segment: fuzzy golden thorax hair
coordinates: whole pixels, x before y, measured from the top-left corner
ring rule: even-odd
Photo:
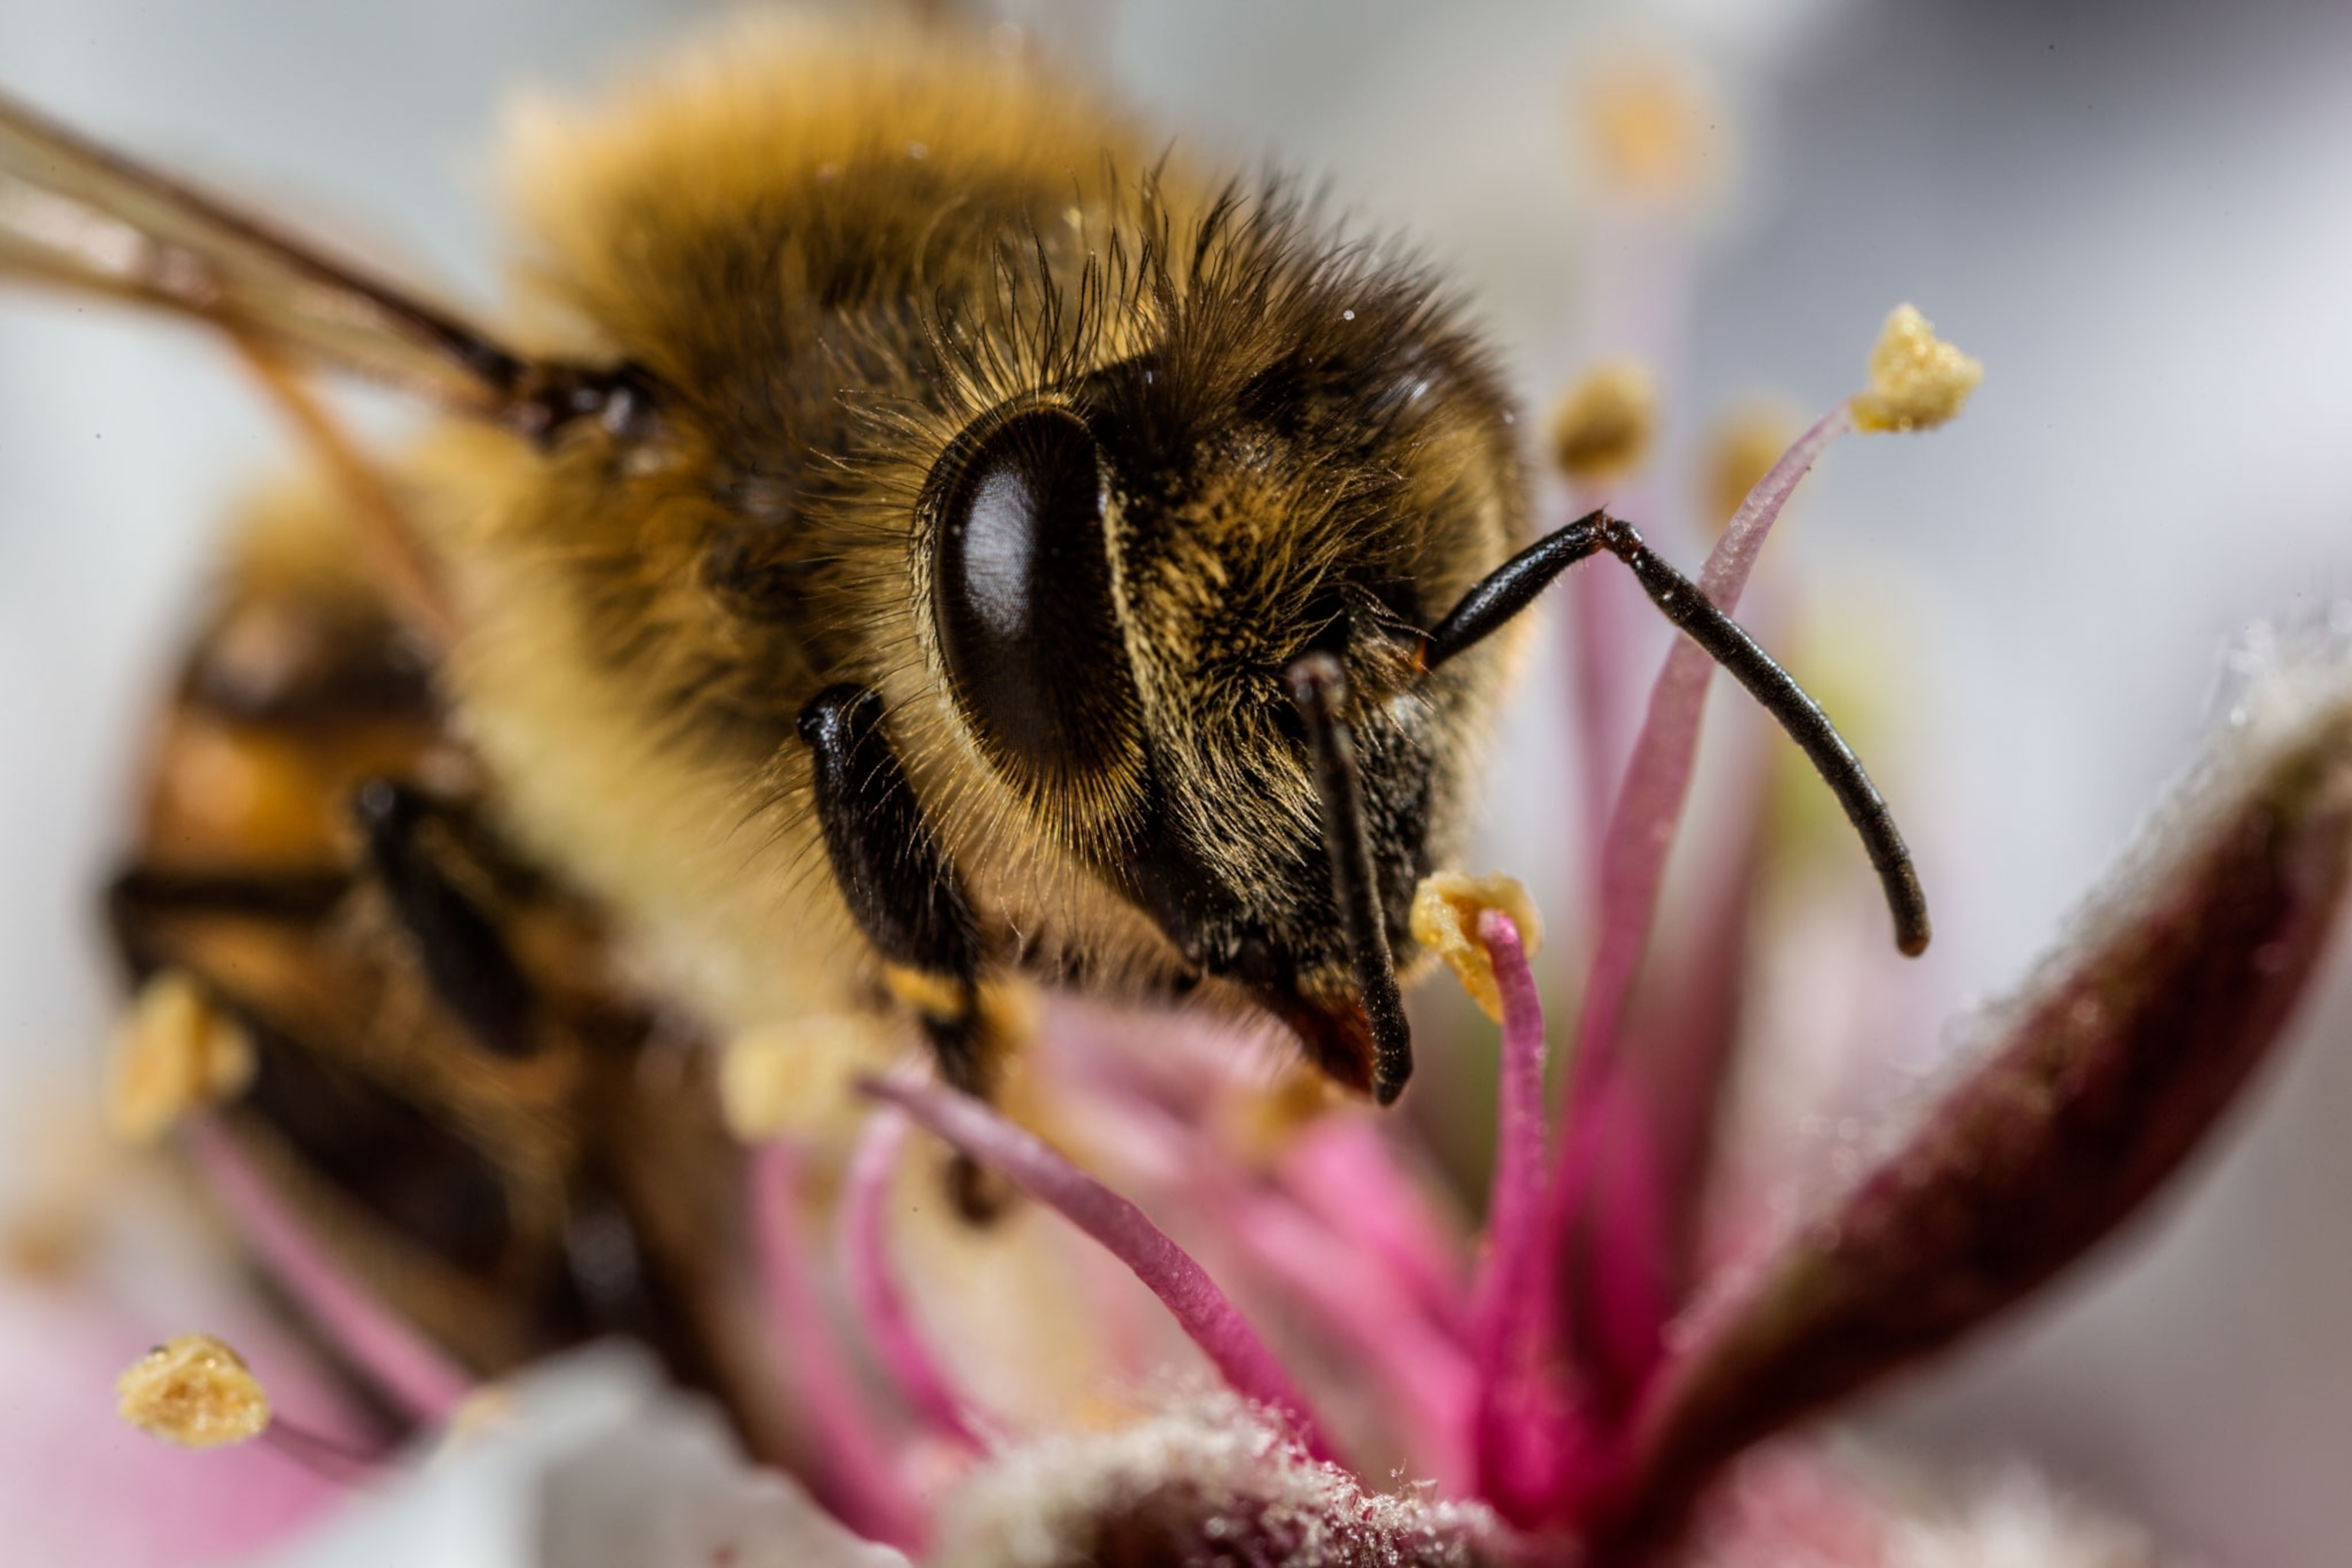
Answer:
[[[1510,415],[1495,371],[1427,274],[1387,247],[1350,240],[1281,185],[1208,184],[1076,90],[949,42],[763,34],[644,88],[599,118],[539,113],[525,136],[532,312],[567,348],[642,365],[659,389],[655,437],[628,443],[583,420],[542,454],[495,434],[453,433],[422,458],[467,630],[450,679],[529,845],[614,901],[735,1027],[823,1005],[872,975],[824,869],[794,717],[821,688],[851,680],[882,694],[887,731],[1003,963],[1101,984],[1224,975],[1245,991],[1335,1005],[1348,984],[1307,752],[1281,671],[1315,647],[1344,659],[1391,939],[1409,955],[1405,913],[1415,880],[1452,849],[1505,649],[1485,647],[1416,679],[1411,641],[1527,531]],[[1035,535],[1009,528],[1005,485],[1039,502]]]

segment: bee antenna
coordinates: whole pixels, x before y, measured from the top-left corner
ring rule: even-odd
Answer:
[[[1345,946],[1374,1045],[1370,1089],[1377,1103],[1391,1104],[1402,1091],[1412,1068],[1412,1045],[1378,889],[1376,866],[1365,821],[1361,782],[1349,728],[1342,716],[1349,693],[1340,662],[1328,652],[1307,653],[1286,668],[1286,681],[1303,721],[1314,759],[1316,782]]]
[[[1747,689],[1793,739],[1833,793],[1864,843],[1895,922],[1897,947],[1914,956],[1929,943],[1930,925],[1926,901],[1906,846],[1888,807],[1854,753],[1811,697],[1695,584],[1651,550],[1631,525],[1597,510],[1539,539],[1471,587],[1422,642],[1416,661],[1423,671],[1434,668],[1490,635],[1520,613],[1567,567],[1603,549],[1624,562],[1658,609]]]
[[[1520,614],[1564,570],[1601,549],[1601,529],[1610,520],[1604,510],[1596,510],[1534,542],[1471,587],[1423,640],[1416,662],[1423,671],[1433,669],[1480,642]]]

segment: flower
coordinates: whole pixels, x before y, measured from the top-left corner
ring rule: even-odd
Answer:
[[[1727,1263],[1701,1260],[1689,1220],[1715,1168],[1706,1128],[1731,1060],[1719,1051],[1671,1072],[1617,1037],[1624,951],[1607,931],[1648,931],[1657,880],[1644,856],[1622,859],[1609,889],[1564,1101],[1548,1105],[1544,1016],[1510,885],[1449,879],[1442,900],[1487,963],[1502,1005],[1502,1127],[1484,1238],[1451,1230],[1369,1113],[1301,1102],[1195,1025],[1061,1002],[1047,1012],[1031,1080],[1013,1097],[1035,1131],[917,1076],[868,1077],[876,1110],[829,1205],[811,1144],[787,1137],[764,1148],[756,1174],[768,1298],[811,1458],[807,1495],[785,1489],[760,1526],[858,1562],[856,1536],[958,1568],[1092,1562],[1643,1563],[1668,1547],[1693,1563],[1936,1563],[2007,1541],[2056,1562],[2155,1561],[2143,1535],[2011,1479],[1963,1496],[1789,1431],[1815,1412],[1946,1347],[2043,1281],[2123,1222],[2189,1154],[2261,1060],[2313,970],[2352,871],[2352,651],[2322,639],[2277,657],[2251,687],[2212,756],[2061,950],[2006,1004],[1987,1013],[1947,1084],[1872,1131],[1866,1157]],[[1034,1202],[1006,1235],[962,1243],[1026,1253],[1030,1279],[1064,1279],[1055,1332],[1149,1340],[1135,1299],[1060,1271],[1100,1248],[1149,1289],[1198,1353],[1193,1380],[1120,1387],[1109,1356],[1058,1338],[1047,1352],[1095,1363],[1076,1408],[1013,1413],[971,1392],[1017,1353],[966,1273],[890,1231],[940,1210],[936,1166],[908,1158],[909,1120],[1008,1178]],[[1693,742],[1699,708],[1654,698],[1615,815],[1622,838],[1662,857],[1681,813],[1668,762]],[[708,1445],[677,1489],[728,1498],[755,1478]],[[707,1533],[731,1512],[663,1493],[645,1507]],[[1748,521],[1769,522],[1801,466],[1783,461]],[[542,1477],[565,1494],[583,1491],[570,1458]],[[812,1241],[809,1220],[833,1214],[835,1256]],[[1801,438],[1795,460],[1817,452],[1827,421]],[[1753,546],[1734,527],[1717,561]]]
[[[805,1490],[745,1466],[709,1416],[596,1358],[525,1378],[502,1417],[404,1484],[369,1526],[350,1521],[300,1560],[316,1567],[398,1560],[449,1494],[499,1466],[530,1475],[551,1535],[595,1543],[587,1563],[674,1563],[686,1541],[724,1561],[1039,1568],[1071,1563],[1646,1563],[1669,1547],[1688,1563],[1942,1564],[2011,1551],[2051,1563],[2156,1563],[2147,1538],[2011,1472],[1970,1489],[1927,1483],[1888,1459],[1786,1433],[1810,1415],[1944,1348],[2042,1282],[2126,1219],[2193,1149],[2265,1054],[2312,973],[2352,874],[2352,648],[2322,639],[2277,658],[2252,684],[2213,753],[2064,943],[2009,1001],[1985,1013],[1948,1081],[1873,1131],[1869,1157],[1731,1263],[1697,1270],[1681,1214],[1706,1162],[1657,1158],[1695,1107],[1648,1091],[1624,1058],[1570,1075],[1598,1104],[1546,1106],[1544,1016],[1506,886],[1465,910],[1502,997],[1503,1125],[1484,1242],[1451,1231],[1382,1128],[1361,1110],[1298,1107],[1199,1027],[1069,1003],[1050,1010],[1025,1114],[1196,1240],[1192,1247],[1033,1131],[917,1075],[867,1079],[875,1110],[833,1204],[813,1203],[814,1171],[793,1142],[769,1145],[758,1173],[771,1305],[814,1460]],[[1005,1175],[1034,1201],[992,1246],[1104,1250],[1148,1287],[1218,1378],[1096,1392],[1144,1408],[1013,1420],[970,1392],[1000,1330],[971,1292],[902,1279],[890,1230],[940,1209],[937,1166],[907,1157],[909,1120]],[[1076,1321],[1118,1336],[1137,1300],[1081,1287]],[[841,1229],[832,1261],[805,1224],[829,1208]],[[1727,1062],[1679,1089],[1711,1104]],[[829,1286],[854,1305],[855,1331],[825,1306]]]

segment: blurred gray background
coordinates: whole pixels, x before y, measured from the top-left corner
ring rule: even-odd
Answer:
[[[1475,289],[1531,400],[1609,335],[1579,304],[1578,198],[1563,108],[1578,61],[1633,37],[1686,49],[1715,82],[1727,191],[1704,226],[1687,355],[1666,368],[1679,414],[1700,415],[1752,385],[1784,386],[1818,409],[1850,389],[1880,314],[1909,298],[1990,367],[1968,416],[1931,439],[1848,442],[1824,468],[1785,545],[1822,581],[1877,584],[1904,628],[1914,776],[1936,820],[1939,996],[1996,991],[2021,970],[2181,765],[2211,717],[2226,642],[2252,620],[2317,616],[2352,579],[2352,7],[2320,0],[2074,5],[1947,0],[1872,8],[1829,0],[1683,0],[1662,5],[1125,0],[1077,29],[1124,90],[1197,146],[1331,173],[1348,201],[1417,233]],[[2044,1303],[1877,1407],[1875,1419],[1928,1455],[2026,1455],[2220,1563],[2340,1563],[2352,1449],[2352,985],[2343,962],[2296,1044],[2163,1213]],[[277,427],[214,347],[185,333],[48,302],[0,299],[0,1086],[20,1108],[89,1079],[114,994],[92,915],[142,734],[204,572],[215,521],[245,480],[288,458]],[[496,290],[485,151],[511,84],[591,85],[708,15],[682,0],[415,0],[400,5],[221,0],[15,0],[0,9],[0,85],[107,139],[266,199],[476,300]],[[1497,787],[1524,820],[1547,798],[1526,767]],[[1015,16],[1066,28],[1070,0],[1035,0]]]

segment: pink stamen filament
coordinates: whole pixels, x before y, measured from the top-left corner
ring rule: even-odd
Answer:
[[[1607,1245],[1589,1257],[1595,1269],[1639,1265],[1633,1232],[1683,1208],[1682,1194],[1664,1190],[1658,1120],[1675,1121],[1683,1108],[1654,1108],[1624,1075],[1620,1048],[1625,1010],[1649,941],[1668,857],[1687,798],[1713,665],[1695,644],[1677,638],[1653,689],[1645,721],[1635,742],[1603,844],[1599,939],[1580,1017],[1568,1099],[1568,1121],[1552,1194],[1556,1230],[1564,1239],[1592,1223],[1601,1234],[1582,1236],[1574,1246]],[[1843,404],[1802,434],[1744,500],[1705,565],[1698,585],[1727,612],[1736,606],[1763,542],[1799,483],[1830,442],[1852,426]],[[1650,1371],[1659,1322],[1671,1304],[1638,1281],[1604,1283],[1588,1273],[1585,1285],[1597,1298],[1578,1302],[1581,1321],[1599,1327],[1598,1342],[1583,1348],[1601,1358],[1601,1384],[1638,1383]],[[1592,1220],[1596,1202],[1624,1204],[1634,1212]],[[1711,1080],[1676,1085],[1683,1094],[1714,1094]]]
[[[885,1106],[872,1113],[852,1156],[841,1214],[840,1249],[845,1279],[852,1304],[879,1362],[920,1420],[938,1435],[974,1452],[985,1448],[988,1441],[958,1396],[911,1315],[888,1258],[885,1207],[908,1126],[904,1112]]]
[[[1597,847],[1605,842],[1613,784],[1630,742],[1636,676],[1631,666],[1649,623],[1650,607],[1622,572],[1588,568],[1569,573],[1572,679],[1576,707],[1577,756],[1587,843]],[[1599,868],[1588,862],[1580,868],[1580,875],[1597,879]],[[1586,510],[1580,502],[1570,506],[1570,515],[1580,516]]]
[[[1117,1257],[1159,1298],[1236,1393],[1286,1415],[1310,1454],[1328,1460],[1332,1453],[1304,1399],[1265,1344],[1201,1266],[1130,1202],[1082,1172],[1032,1134],[1004,1120],[980,1100],[937,1086],[869,1078],[861,1086],[867,1093],[900,1107],[918,1122],[965,1154],[999,1172],[1029,1196],[1055,1210]]]
[[[310,1318],[382,1393],[414,1418],[439,1424],[473,1391],[474,1380],[451,1359],[368,1292],[311,1233],[310,1228],[280,1198],[227,1129],[208,1116],[194,1121],[186,1130],[187,1146],[210,1194],[227,1214],[236,1232]]]
[[[1465,1348],[1446,1322],[1423,1314],[1412,1282],[1391,1272],[1388,1258],[1276,1185],[1261,1184],[1237,1175],[1231,1158],[1202,1123],[1106,1086],[1105,1094],[1120,1106],[1116,1119],[1123,1154],[1156,1170],[1156,1186],[1234,1247],[1236,1262],[1281,1293],[1307,1330],[1347,1346],[1388,1389],[1399,1426],[1413,1435],[1415,1459],[1444,1485],[1468,1478],[1461,1443],[1475,1400],[1475,1373]],[[1360,1209],[1410,1187],[1388,1166],[1373,1176],[1366,1149],[1367,1165],[1355,1167],[1368,1184],[1354,1195]],[[1457,1320],[1465,1311],[1455,1285],[1449,1314]]]
[[[1758,780],[1735,841],[1711,872],[1691,937],[1676,952],[1677,990],[1638,1045],[1651,1113],[1659,1197],[1669,1205],[1651,1248],[1661,1289],[1677,1290],[1692,1275],[1701,1196],[1713,1176],[1713,1129],[1742,1016],[1741,992],[1748,965],[1752,907],[1760,878],[1771,796],[1759,757],[1754,773]]]
[[[779,1363],[808,1442],[812,1486],[835,1516],[866,1538],[913,1551],[922,1542],[922,1515],[900,1483],[870,1407],[848,1375],[847,1360],[821,1296],[816,1279],[816,1248],[810,1244],[798,1207],[802,1158],[788,1142],[778,1140],[761,1146],[751,1156],[752,1226],[761,1279],[772,1323]]]
[[[1516,924],[1498,910],[1481,912],[1477,931],[1493,963],[1504,1010],[1496,1163],[1490,1196],[1486,1257],[1474,1287],[1472,1345],[1477,1378],[1477,1402],[1471,1437],[1482,1494],[1513,1518],[1531,1519],[1573,1485],[1584,1447],[1574,1410],[1574,1391],[1563,1385],[1546,1328],[1557,1316],[1549,1305],[1556,1237],[1546,1223],[1547,1139],[1544,1079],[1548,1047],[1540,1001]]]
[[[1121,1163],[1233,1247],[1233,1260],[1255,1284],[1279,1293],[1303,1331],[1345,1348],[1384,1389],[1395,1430],[1410,1436],[1416,1470],[1453,1490],[1471,1480],[1465,1440],[1476,1381],[1460,1331],[1466,1310],[1457,1261],[1423,1198],[1399,1172],[1376,1130],[1360,1117],[1326,1117],[1290,1145],[1276,1184],[1242,1177],[1217,1139],[1204,1130],[1211,1117],[1206,1106],[1175,1110],[1131,1074],[1107,1068],[1125,1053],[1083,1052],[1072,1070],[1116,1132]],[[1345,1185],[1329,1196],[1332,1214],[1299,1199],[1291,1176]],[[1424,1293],[1438,1300],[1435,1313],[1423,1307]]]
[[[362,1447],[313,1430],[274,1412],[259,1440],[313,1474],[338,1486],[352,1488],[397,1476],[393,1450],[383,1446]]]
[[[1516,923],[1499,910],[1488,910],[1478,915],[1478,936],[1490,953],[1504,1009],[1498,1094],[1498,1126],[1488,1208],[1487,1253],[1474,1290],[1474,1351],[1483,1373],[1491,1375],[1498,1365],[1507,1320],[1523,1309],[1540,1245],[1549,1140],[1544,1080],[1548,1047],[1540,1003]]]
[[[1713,664],[1695,643],[1677,637],[1652,691],[1647,715],[1624,773],[1602,848],[1601,932],[1578,1026],[1572,1106],[1612,1068],[1622,1015],[1654,921],[1667,858],[1686,800]],[[1762,542],[1799,483],[1830,442],[1850,427],[1850,415],[1843,403],[1800,437],[1742,502],[1703,568],[1698,586],[1727,613],[1736,608]]]

